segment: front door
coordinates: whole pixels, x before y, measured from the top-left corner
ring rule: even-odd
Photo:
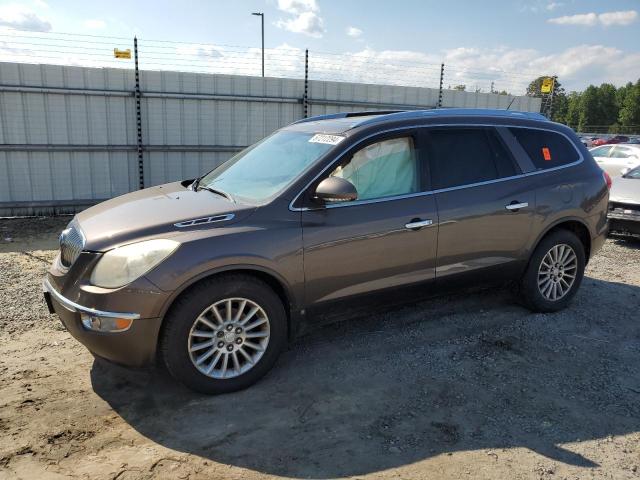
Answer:
[[[425,186],[421,150],[418,146],[419,140],[415,132],[405,132],[399,135],[374,138],[349,152],[313,184],[312,188],[329,175],[342,177],[355,185],[359,198],[354,201],[313,206],[302,212],[305,281],[307,306],[351,296],[433,279],[435,274],[435,262],[438,218],[433,195],[423,193]]]

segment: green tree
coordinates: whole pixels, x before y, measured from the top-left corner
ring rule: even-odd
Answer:
[[[548,114],[551,109],[551,120],[564,123],[568,108],[568,104],[565,90],[555,76],[553,88],[553,100],[551,100],[551,94],[543,94],[541,91],[542,81],[550,76],[542,76],[538,77],[529,83],[527,88],[526,95],[543,98],[543,104],[544,114]]]
[[[566,95],[563,90],[563,92],[554,96],[552,106],[552,113],[551,120],[562,123],[566,123],[566,118],[568,110],[568,99]]]
[[[583,92],[582,96],[579,126],[580,131],[586,131],[591,127],[607,127],[614,125],[618,118],[619,109],[616,100],[616,88],[610,84],[603,84],[599,87],[591,85]]]
[[[619,123],[625,128],[624,131],[635,132],[640,132],[640,80],[638,80],[635,85],[630,85],[627,91],[620,109],[618,119]]]
[[[567,97],[567,111],[565,116],[564,123],[574,128],[578,127],[580,121],[581,107],[581,93],[573,91]]]

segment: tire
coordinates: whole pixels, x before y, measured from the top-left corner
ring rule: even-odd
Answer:
[[[165,319],[160,339],[160,355],[171,375],[190,389],[207,394],[227,393],[247,388],[265,375],[273,366],[286,343],[287,335],[287,317],[282,301],[270,287],[258,279],[245,275],[229,274],[204,281],[186,292],[176,300]],[[256,306],[257,311],[245,321]],[[261,350],[248,345],[263,347]],[[214,308],[219,316],[215,316]],[[248,361],[253,356],[253,362]]]
[[[544,237],[534,251],[519,286],[520,299],[524,306],[535,312],[553,312],[558,311],[566,307],[574,297],[581,283],[584,274],[585,264],[585,253],[583,244],[577,236],[568,230],[557,230]],[[562,258],[566,256],[567,260],[572,258],[569,248],[575,257],[575,262],[562,263]],[[560,258],[559,262],[553,263],[552,258]],[[554,283],[559,285],[554,292]],[[576,272],[571,280],[571,272]],[[563,288],[565,293],[559,295]],[[554,268],[548,268],[549,263]],[[556,267],[557,264],[564,268]],[[568,288],[566,282],[570,282]],[[554,293],[557,298],[553,299]]]

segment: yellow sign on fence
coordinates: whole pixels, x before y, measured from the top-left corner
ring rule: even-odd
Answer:
[[[131,51],[130,49],[124,50],[120,50],[116,48],[114,48],[114,56],[115,58],[124,59],[131,59]]]
[[[554,82],[553,78],[549,77],[545,77],[542,81],[541,87],[540,89],[541,93],[549,93],[552,91]]]

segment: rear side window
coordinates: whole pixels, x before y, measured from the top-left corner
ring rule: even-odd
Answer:
[[[534,165],[538,170],[552,168],[572,163],[579,160],[579,155],[576,149],[568,139],[561,134],[549,131],[524,128],[509,128],[511,132],[519,142],[531,159]]]
[[[467,185],[516,175],[516,169],[511,155],[492,128],[444,128],[442,129],[428,129],[427,148],[432,189],[440,189]]]

